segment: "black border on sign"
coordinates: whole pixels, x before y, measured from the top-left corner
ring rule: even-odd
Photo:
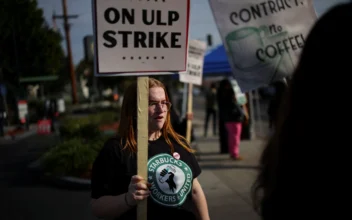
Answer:
[[[96,5],[98,0],[92,0],[92,4],[93,24],[94,46],[94,68],[95,76],[131,76],[148,75],[148,73],[156,73],[150,75],[163,75],[167,72],[185,72],[187,69],[187,59],[189,38],[190,6],[190,0],[187,0],[187,19],[186,36],[185,57],[184,65],[184,69],[180,70],[169,70],[147,71],[131,71],[125,72],[127,71],[121,72],[98,72],[99,69],[97,39],[97,22],[96,9]],[[178,0],[174,0],[172,1],[176,1]],[[159,73],[161,74],[156,74]]]

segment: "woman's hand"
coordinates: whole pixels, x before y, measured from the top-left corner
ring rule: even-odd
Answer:
[[[189,120],[193,120],[193,113],[187,113],[186,115],[186,119]]]
[[[243,105],[243,108],[245,116],[244,123],[245,125],[249,125],[249,115],[248,110],[246,105]]]
[[[133,176],[132,176],[128,190],[127,194],[126,195],[127,205],[132,206],[137,205],[138,202],[144,200],[149,196],[150,192],[149,190],[150,184],[146,182],[143,178],[137,175]]]

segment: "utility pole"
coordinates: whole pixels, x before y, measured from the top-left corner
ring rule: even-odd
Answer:
[[[74,18],[78,18],[78,15],[67,15],[67,5],[66,0],[62,0],[63,14],[64,15],[56,16],[58,15],[53,15],[53,19],[55,20],[56,18],[65,20],[64,21],[64,25],[66,40],[67,49],[68,61],[69,70],[71,78],[72,96],[72,100],[73,104],[77,104],[78,102],[76,84],[76,80],[75,71],[73,63],[71,46],[70,39],[70,24],[68,23],[68,19]]]

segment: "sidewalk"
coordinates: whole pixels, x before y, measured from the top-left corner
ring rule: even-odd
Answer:
[[[255,220],[260,220],[259,216],[253,210],[250,197],[250,189],[256,176],[258,165],[259,157],[263,148],[264,141],[260,140],[241,141],[241,155],[245,159],[242,161],[232,161],[227,154],[219,154],[219,145],[218,136],[203,138],[203,133],[204,127],[201,112],[195,112],[195,117],[193,121],[198,145],[197,150],[198,160],[202,169],[202,173],[198,178],[206,195],[211,219],[219,219],[230,220],[234,219]]]
[[[5,135],[4,137],[0,137],[0,146],[2,146],[4,144],[12,144],[16,143],[21,140],[30,136],[34,135],[37,131],[37,126],[36,124],[32,124],[29,126],[29,130],[23,129],[17,131],[13,131],[16,129],[16,126],[5,126],[4,131]]]

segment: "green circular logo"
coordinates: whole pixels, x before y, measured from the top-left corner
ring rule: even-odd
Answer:
[[[175,159],[171,155],[167,154],[159,154],[149,159],[147,166],[148,170],[148,182],[152,185],[150,189],[151,193],[151,198],[156,202],[162,205],[167,206],[177,206],[182,205],[185,201],[187,196],[190,192],[192,187],[193,176],[192,172],[190,168],[187,164],[180,160]]]

